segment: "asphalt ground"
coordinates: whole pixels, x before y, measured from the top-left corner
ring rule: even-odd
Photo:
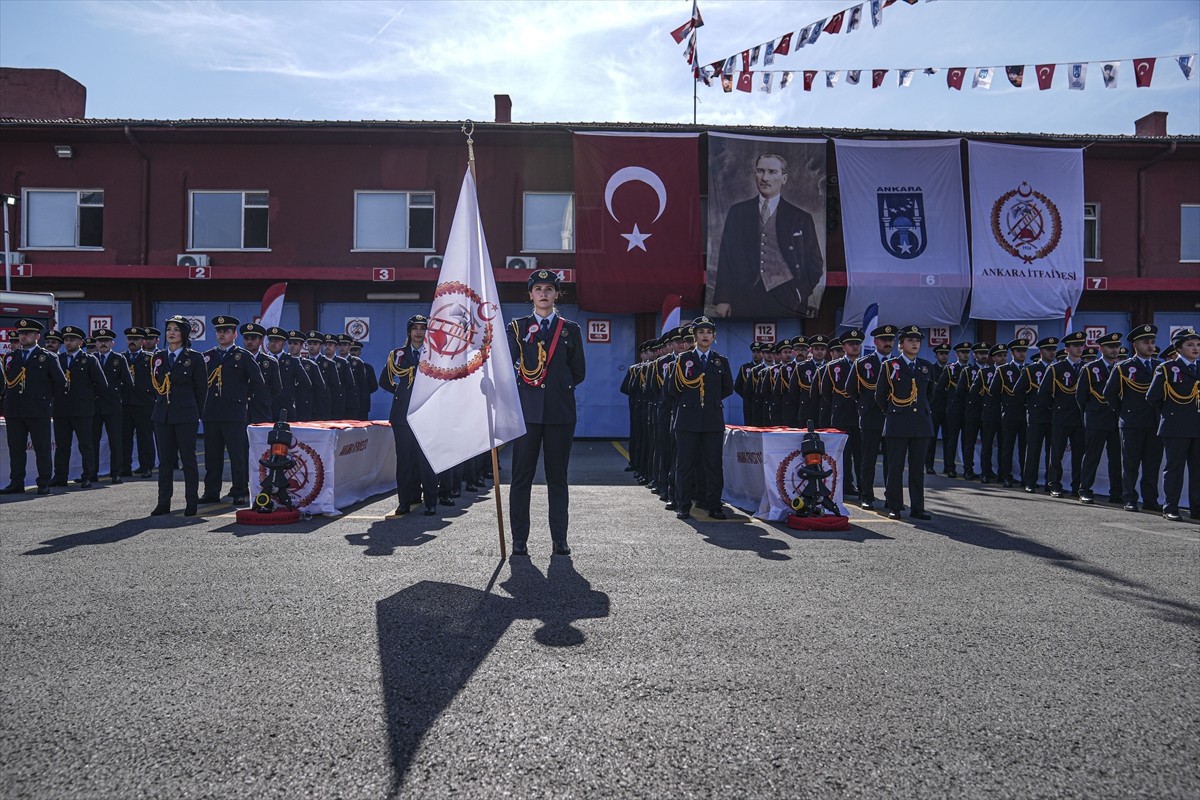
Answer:
[[[0,795],[5,798],[802,797],[1195,798],[1200,785],[1200,526],[1139,514],[938,477],[928,479],[932,522],[913,524],[855,510],[850,533],[807,535],[740,516],[727,522],[677,520],[645,489],[633,484],[611,442],[578,442],[572,458],[572,557],[551,557],[543,487],[534,487],[532,558],[501,564],[490,492],[439,517],[387,518],[395,499],[376,497],[339,516],[270,529],[237,525],[229,506],[202,506],[203,518],[145,516],[156,500],[154,480],[0,499]]]

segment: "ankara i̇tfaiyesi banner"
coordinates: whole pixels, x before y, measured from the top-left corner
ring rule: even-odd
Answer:
[[[857,141],[835,140],[844,236],[848,290],[841,324],[864,327],[863,312],[872,304],[878,304],[879,318],[897,324],[914,324],[922,327],[959,325],[970,290],[969,253],[965,221],[959,139],[932,141]]]
[[[973,142],[969,142],[973,282],[971,318],[994,320],[1061,319],[1077,305],[1084,287],[1083,154],[1079,148],[1044,148]]]
[[[684,308],[699,307],[703,285],[703,266],[700,245],[698,134],[629,135],[614,133],[577,133],[574,137],[574,162],[577,230],[576,243],[577,292],[580,308],[589,311],[614,312],[659,312],[666,295],[682,295]]]

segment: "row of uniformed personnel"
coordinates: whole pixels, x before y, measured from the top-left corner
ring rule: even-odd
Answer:
[[[97,455],[102,426],[108,432],[113,483],[131,475],[132,437],[138,435],[138,477],[150,477],[157,449],[160,492],[155,514],[169,511],[173,466],[182,462],[188,514],[194,514],[198,503],[220,501],[225,452],[230,460],[232,487],[229,498],[236,506],[248,503],[249,473],[246,423],[272,422],[285,412],[288,420],[367,419],[371,395],[378,387],[373,370],[358,356],[362,346],[347,336],[266,328],[225,315],[211,319],[218,345],[202,353],[190,348],[190,321],[180,315],[167,320],[167,347],[156,349],[160,332],[152,328],[128,328],[126,354],[112,352],[113,330],[95,331],[96,353],[87,353],[84,331],[72,325],[49,333],[46,349],[37,342],[44,328],[37,320],[21,319],[17,327],[19,347],[0,361],[4,376],[4,407],[10,454],[10,482],[0,493],[24,493],[27,441],[32,441],[36,461],[38,494],[48,494],[52,485],[66,486],[73,437],[77,440],[83,462],[82,487],[97,479]],[[204,495],[199,497],[195,443],[200,421],[204,423],[206,473]],[[55,457],[50,459],[50,436],[52,418],[57,442]],[[240,331],[246,347],[235,344]]]

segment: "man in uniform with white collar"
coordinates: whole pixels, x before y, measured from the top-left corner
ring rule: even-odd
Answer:
[[[1134,327],[1126,337],[1133,349],[1133,355],[1120,363],[1112,371],[1104,389],[1104,395],[1110,407],[1118,414],[1121,439],[1123,500],[1125,511],[1138,512],[1140,500],[1147,511],[1161,512],[1162,508],[1158,501],[1158,481],[1163,452],[1162,442],[1157,431],[1159,420],[1158,411],[1148,402],[1146,394],[1153,376],[1161,361],[1154,353],[1158,328],[1150,323]]]
[[[96,461],[98,456],[92,440],[93,421],[99,395],[107,389],[107,381],[96,357],[86,353],[82,345],[85,334],[80,327],[66,326],[61,330],[66,350],[57,356],[66,378],[66,391],[56,399],[53,419],[55,446],[53,486],[68,487],[73,435],[77,441],[82,463],[81,488],[91,488],[91,478],[98,470]]]
[[[1046,483],[1052,497],[1062,497],[1064,493],[1062,460],[1069,443],[1071,454],[1071,495],[1077,495],[1082,475],[1082,460],[1085,448],[1082,413],[1076,400],[1082,366],[1082,352],[1086,345],[1086,334],[1080,330],[1063,337],[1067,357],[1054,363],[1047,371],[1038,389],[1039,399],[1051,412],[1051,454]]]
[[[97,356],[107,381],[107,388],[97,395],[97,410],[93,420],[93,447],[99,455],[102,431],[107,431],[110,459],[110,475],[112,484],[122,484],[121,467],[124,460],[123,403],[135,392],[129,365],[124,355],[112,351],[112,345],[117,333],[109,329],[99,329],[93,333],[97,346]],[[97,482],[100,476],[93,474],[90,479]]]
[[[205,463],[204,492],[199,503],[220,503],[225,455],[228,451],[232,484],[229,499],[234,506],[246,506],[249,500],[248,409],[250,399],[256,392],[267,392],[261,370],[249,352],[236,344],[239,322],[235,317],[222,315],[211,319],[219,345],[203,354],[208,369],[207,380],[208,388],[203,408]]]
[[[438,478],[420,447],[407,419],[413,384],[420,364],[421,354],[429,318],[419,314],[408,318],[405,343],[390,352],[386,363],[379,373],[378,385],[393,396],[389,418],[393,432],[396,455],[397,505],[394,516],[402,516],[408,513],[413,502],[423,499],[425,516],[435,516],[438,502]]]
[[[37,320],[24,318],[18,320],[16,327],[19,347],[4,356],[4,392],[3,405],[10,462],[10,481],[0,494],[24,494],[28,447],[30,441],[35,454],[37,472],[37,494],[48,495],[53,467],[51,448],[51,397],[63,394],[66,381],[59,359],[39,346],[38,339],[45,327]]]
[[[1156,368],[1147,393],[1147,400],[1161,415],[1158,431],[1165,452],[1163,513],[1165,520],[1181,521],[1180,507],[1185,471],[1188,477],[1190,515],[1192,519],[1200,519],[1200,437],[1200,335],[1194,328],[1185,328],[1176,332],[1172,341],[1177,354],[1173,360],[1165,361]]]
[[[903,502],[903,473],[907,463],[910,509],[909,518],[928,521],[932,516],[925,510],[924,493],[924,472],[925,456],[933,435],[932,414],[930,403],[933,385],[933,369],[931,363],[919,357],[923,335],[916,325],[899,328],[900,354],[882,362],[874,399],[885,418],[883,435],[887,450],[885,501],[890,519],[900,519]]]

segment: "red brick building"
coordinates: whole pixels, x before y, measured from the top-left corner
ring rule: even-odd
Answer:
[[[84,117],[84,87],[57,71],[4,69],[0,71],[0,191],[21,199],[11,214],[14,289],[55,292],[63,324],[155,324],[171,314],[254,316],[267,285],[288,281],[285,326],[341,331],[354,318],[370,325],[365,357],[375,365],[402,335],[409,314],[427,313],[437,272],[426,265],[444,249],[467,157],[460,122],[373,122],[258,120],[103,120]],[[1165,114],[1150,114],[1129,137],[770,128],[722,129],[761,135],[827,135],[842,138],[960,138],[1031,145],[1084,147],[1087,287],[1076,316],[1078,323],[1122,331],[1146,321],[1168,326],[1197,323],[1200,313],[1200,136],[1168,136]],[[508,97],[497,96],[497,121],[474,125],[481,210],[508,314],[522,310],[526,269],[504,269],[510,258],[536,259],[539,267],[574,270],[570,223],[573,187],[572,133],[583,128],[706,132],[707,126],[649,125],[624,126],[510,122]],[[635,343],[655,330],[654,315],[592,314],[569,307],[567,312],[609,339],[589,348],[589,378],[581,405],[580,436],[624,436],[627,419],[623,398],[616,390]],[[830,181],[827,291],[817,321],[775,320],[779,336],[835,330],[844,297],[845,265],[834,180]],[[723,324],[718,347],[740,361],[752,336],[750,321]],[[970,321],[953,336],[994,341],[1012,338],[1013,323]],[[706,193],[706,139],[701,136],[698,194]],[[829,143],[829,175],[837,176],[833,143]]]

